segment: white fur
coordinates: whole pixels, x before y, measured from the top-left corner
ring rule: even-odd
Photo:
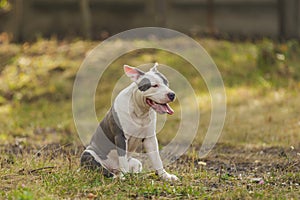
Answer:
[[[153,167],[161,178],[168,181],[175,181],[179,179],[177,177],[166,172],[163,167],[162,161],[159,154],[158,144],[155,131],[156,123],[156,115],[155,111],[151,109],[146,105],[145,101],[146,97],[150,97],[157,102],[163,103],[168,101],[167,97],[167,93],[174,92],[161,82],[163,81],[154,74],[157,70],[155,65],[149,72],[145,73],[142,77],[148,78],[151,82],[151,84],[158,84],[161,86],[158,88],[151,88],[143,92],[139,91],[135,82],[120,92],[120,93],[116,98],[114,103],[114,107],[118,115],[120,123],[125,135],[127,141],[135,140],[137,138],[144,139],[143,145],[151,161]],[[136,149],[139,143],[135,142],[127,142],[127,149],[134,150]],[[131,74],[130,77],[137,77]],[[126,159],[122,159],[123,163]],[[136,170],[133,171],[139,171],[142,169]]]

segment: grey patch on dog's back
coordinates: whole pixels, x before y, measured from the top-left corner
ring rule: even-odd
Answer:
[[[141,91],[145,91],[149,89],[151,87],[151,83],[149,79],[147,78],[143,78],[138,84],[138,89]]]
[[[167,87],[168,85],[168,81],[165,76],[158,72],[155,73],[155,74],[160,77],[163,81],[163,82]]]
[[[95,151],[100,158],[104,160],[107,159],[107,155],[109,154],[111,150],[116,149],[117,149],[119,157],[120,156],[124,156],[126,151],[126,139],[117,115],[113,107],[112,107],[105,117],[101,122],[92,138],[91,143],[88,149],[91,148],[91,150]]]

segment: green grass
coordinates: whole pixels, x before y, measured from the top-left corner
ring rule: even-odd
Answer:
[[[299,187],[300,181],[299,164],[300,156],[300,111],[299,107],[300,95],[300,44],[296,41],[288,41],[284,43],[278,43],[266,39],[255,43],[220,41],[209,39],[197,39],[214,59],[222,75],[226,87],[227,101],[227,112],[225,125],[218,144],[208,157],[202,160],[206,165],[199,164],[197,154],[210,120],[211,102],[207,89],[201,77],[197,76],[190,64],[180,57],[167,52],[152,49],[131,52],[114,61],[101,79],[97,88],[96,101],[97,114],[100,120],[109,108],[111,103],[111,93],[115,83],[123,74],[122,66],[126,63],[135,66],[145,63],[157,61],[173,67],[186,77],[194,88],[198,99],[201,116],[199,131],[189,151],[175,162],[167,166],[168,170],[178,175],[182,181],[174,184],[161,182],[152,171],[136,175],[129,175],[125,181],[105,178],[96,172],[85,171],[79,168],[79,157],[83,149],[74,125],[71,106],[72,86],[77,71],[87,52],[96,46],[99,42],[77,41],[69,42],[52,40],[40,40],[34,43],[14,44],[1,44],[0,53],[0,123],[0,181],[0,199],[89,199],[128,199],[132,198],[145,199],[171,198],[176,199],[200,198],[205,199],[298,199],[300,195]],[[172,138],[181,119],[178,112],[173,116],[169,117],[159,137],[160,144],[167,144]],[[253,181],[252,178],[262,178],[264,183],[260,184]],[[177,101],[173,105],[175,111],[180,108]]]
[[[280,155],[279,149],[263,149],[264,154],[259,153],[262,149],[247,149],[247,153],[239,151],[239,148],[226,146],[217,149],[209,157],[204,160],[207,164],[207,166],[200,165],[195,155],[193,155],[191,151],[189,156],[185,156],[169,166],[168,169],[179,176],[182,181],[173,184],[160,181],[153,173],[144,173],[136,175],[132,174],[127,176],[125,181],[105,178],[97,173],[90,171],[78,170],[78,160],[79,152],[76,146],[62,147],[64,146],[49,146],[49,148],[41,150],[38,154],[30,152],[23,152],[22,155],[12,155],[14,158],[9,162],[1,160],[2,164],[6,163],[1,170],[1,177],[2,181],[0,194],[5,198],[12,199],[32,199],[85,198],[92,196],[99,198],[111,198],[115,199],[126,198],[194,198],[241,199],[260,198],[264,199],[275,198],[295,198],[299,197],[299,183],[300,179],[299,168],[299,159],[295,158],[294,152],[288,149],[283,149],[290,160]],[[251,180],[256,177],[262,178],[265,183],[259,184]],[[270,156],[276,163],[269,167],[270,162],[268,162]],[[229,153],[223,152],[225,150],[231,152]],[[246,164],[250,166],[242,166]]]

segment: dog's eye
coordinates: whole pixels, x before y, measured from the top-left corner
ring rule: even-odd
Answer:
[[[152,85],[152,87],[157,88],[158,86],[158,84],[154,84],[156,85]]]

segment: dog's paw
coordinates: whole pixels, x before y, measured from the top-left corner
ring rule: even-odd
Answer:
[[[118,179],[122,181],[126,180],[126,175],[122,173],[117,174],[119,175],[115,175],[114,174],[113,179]]]
[[[176,175],[170,174],[166,172],[162,174],[161,173],[160,178],[163,179],[165,181],[174,182],[175,181],[179,181],[179,179]]]

